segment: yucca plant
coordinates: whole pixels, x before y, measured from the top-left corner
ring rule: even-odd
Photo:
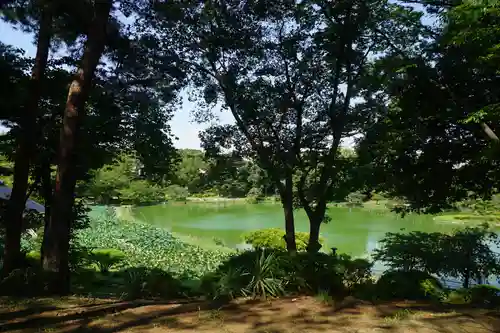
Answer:
[[[260,297],[264,299],[278,296],[284,293],[283,283],[281,277],[278,259],[274,253],[266,254],[263,249],[261,252],[257,254],[254,264],[245,274],[247,274],[251,277],[249,282],[246,286],[242,288],[241,293],[245,296],[250,296],[254,298]]]
[[[242,285],[247,277],[249,272],[245,272],[240,268],[236,268],[230,267],[225,273],[221,275],[215,286],[215,298],[222,298],[226,297],[230,300],[234,299],[244,289]]]

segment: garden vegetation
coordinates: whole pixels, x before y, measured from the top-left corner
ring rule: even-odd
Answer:
[[[15,295],[87,293],[139,298],[206,297],[212,299],[230,299],[242,296],[265,298],[291,294],[326,294],[336,297],[351,295],[362,298],[424,298],[443,303],[460,298],[465,302],[499,303],[497,289],[482,284],[499,273],[499,257],[491,248],[498,237],[486,227],[465,228],[450,235],[435,233],[388,234],[372,257],[389,269],[377,280],[371,271],[373,262],[322,248],[321,226],[330,220],[326,213],[329,203],[342,201],[352,209],[368,202],[387,200],[392,209],[401,212],[435,213],[457,209],[489,219],[497,214],[500,183],[499,104],[500,11],[496,1],[478,0],[355,0],[251,1],[231,0],[187,1],[111,0],[9,0],[0,2],[0,16],[6,23],[35,36],[36,54],[31,58],[15,46],[0,43],[0,121],[7,131],[0,136],[1,172],[11,178],[12,192],[2,207],[0,292]],[[283,230],[261,230],[244,236],[252,251],[235,251],[220,245],[214,250],[183,243],[164,230],[142,223],[119,221],[113,214],[90,219],[84,203],[145,205],[169,201],[185,201],[191,196],[245,197],[256,204],[273,195],[283,208]],[[209,125],[199,134],[203,151],[175,149],[170,123],[186,92],[195,103],[194,120]],[[308,219],[308,233],[295,232],[296,209],[303,209]],[[44,204],[44,214],[26,213],[26,200],[32,196]],[[452,291],[442,280],[452,277],[461,281],[462,289]],[[218,112],[225,112],[235,121],[226,125],[216,121]]]

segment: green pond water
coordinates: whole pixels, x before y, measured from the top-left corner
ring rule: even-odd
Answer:
[[[258,229],[275,227],[284,228],[283,212],[279,204],[271,204],[213,203],[208,204],[192,203],[180,203],[141,207],[137,207],[132,210],[134,218],[165,228],[178,235],[189,236],[194,239],[209,243],[215,238],[221,239],[228,247],[243,247],[242,236],[245,232]],[[369,253],[376,247],[377,243],[387,232],[412,231],[439,232],[449,232],[464,225],[445,222],[434,221],[432,216],[411,214],[403,218],[395,214],[358,208],[354,209],[334,207],[329,209],[328,214],[333,221],[321,226],[321,236],[325,239],[327,248],[336,247],[339,252],[347,253],[357,257],[364,256]],[[308,221],[304,211],[298,210],[295,214],[297,231],[308,231]]]

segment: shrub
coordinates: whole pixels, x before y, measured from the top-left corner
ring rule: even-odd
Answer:
[[[359,192],[353,192],[349,194],[348,194],[346,198],[345,199],[347,202],[347,206],[352,207],[362,207],[366,197],[365,195]]]
[[[258,297],[276,296],[285,293],[304,293],[313,295],[325,290],[334,295],[342,295],[372,280],[368,278],[371,264],[363,260],[353,260],[348,256],[339,256],[322,253],[312,254],[302,252],[292,256],[282,250],[259,250],[245,251],[231,257],[219,267],[216,272],[208,274],[202,279],[201,288],[207,295],[217,298],[223,297],[232,298],[243,295]]]
[[[70,270],[73,272],[77,271],[91,264],[90,257],[90,252],[88,248],[81,246],[77,244],[73,244],[70,248],[69,255],[69,262]]]
[[[24,297],[40,295],[44,293],[45,289],[45,281],[43,272],[39,268],[33,267],[28,267],[14,270],[6,277],[0,281],[0,295],[17,296],[24,296]]]
[[[480,306],[495,307],[500,305],[500,288],[490,285],[486,285],[476,285],[470,288],[463,288],[455,290],[450,291],[446,298],[444,302],[452,304],[471,304],[476,306]]]
[[[260,196],[249,196],[247,195],[245,199],[246,202],[250,204],[256,204],[261,203],[264,199],[264,197]]]
[[[256,251],[246,251],[230,258],[214,273],[208,275],[202,279],[202,287],[207,294],[215,298],[227,298],[231,299],[240,296],[249,296],[255,298],[259,297],[261,298],[276,297],[284,292],[284,272],[279,252],[260,250]]]
[[[256,204],[262,202],[265,198],[260,188],[251,188],[247,194],[246,195],[246,202],[253,204]]]
[[[244,283],[241,278],[242,273],[241,268],[229,267],[225,269],[209,273],[202,277],[200,287],[202,294],[203,294],[213,299],[222,299],[231,300],[241,295],[241,291],[244,287]]]
[[[294,256],[286,255],[285,260],[286,266],[286,274],[285,278],[287,282],[287,290],[294,292],[308,292],[314,294],[326,290],[333,294],[344,294],[343,274],[342,269],[338,257],[339,256],[322,253],[308,254],[310,253],[299,253]]]
[[[275,297],[281,295],[284,291],[283,289],[282,278],[283,273],[280,269],[279,258],[273,253],[266,253],[265,251],[261,251],[259,255],[255,259],[254,263],[248,270],[244,270],[241,275],[242,277],[247,276],[251,277],[242,289],[242,294],[245,296],[260,297],[265,299],[270,296]]]
[[[424,287],[431,283],[437,287],[442,288],[441,284],[438,280],[427,273],[419,271],[388,271],[382,275],[376,284],[376,296],[380,299],[408,299],[412,300],[429,299],[433,297],[429,294],[429,290]]]
[[[125,289],[126,297],[130,299],[159,297],[166,298],[173,298],[185,295],[185,291],[180,281],[174,278],[168,273],[159,269],[151,269],[144,267],[138,267],[136,268],[130,268],[126,270]]]
[[[165,201],[165,195],[164,191],[161,187],[154,185],[149,182],[145,180],[132,180],[128,185],[128,187],[120,188],[118,191],[120,200],[124,203],[140,205],[143,204],[151,204],[163,202]]]
[[[445,235],[438,233],[427,233],[418,231],[406,234],[400,233],[387,233],[383,239],[379,241],[379,247],[373,251],[373,256],[374,260],[383,262],[388,267],[393,270],[411,271],[418,270],[433,273],[437,272],[443,260],[443,252],[442,252]]]
[[[500,259],[499,255],[491,250],[490,244],[494,244],[498,245],[498,236],[496,233],[489,231],[487,224],[480,227],[470,228],[470,227],[460,230],[455,231],[454,234],[446,239],[447,241],[442,250],[444,255],[443,261],[437,273],[443,275],[449,276],[462,279],[464,288],[468,288],[472,280],[480,281],[489,275],[500,273]]]
[[[178,201],[186,201],[189,195],[189,192],[187,188],[177,185],[171,185],[166,188],[165,194],[166,193],[167,200]]]
[[[426,279],[421,282],[420,286],[425,295],[429,297],[431,299],[438,302],[442,302],[447,296],[447,292],[443,289],[441,285],[437,283],[435,279]]]
[[[256,249],[261,248],[279,250],[286,250],[286,244],[284,239],[285,233],[282,229],[274,228],[268,229],[263,229],[250,232],[243,235],[244,242],[251,245]],[[298,232],[295,234],[297,249],[299,251],[304,251],[306,250],[309,237],[309,233],[302,232]],[[320,244],[324,244],[324,239],[320,236]]]
[[[353,259],[350,255],[342,254],[338,256],[338,265],[340,270],[339,272],[342,276],[342,280],[344,285],[349,291],[353,291],[361,286],[372,282],[372,274],[371,270],[373,265],[374,264],[364,259]]]
[[[500,305],[500,288],[490,285],[486,285],[476,285],[470,288],[469,291],[470,298],[470,302],[475,305],[490,306],[496,306]]]
[[[498,235],[488,230],[487,224],[481,227],[457,230],[451,235],[439,233],[412,232],[408,234],[388,233],[380,242],[380,248],[376,249],[373,256],[375,260],[383,262],[393,270],[411,271],[416,270],[445,277],[453,277],[462,279],[464,287],[468,287],[472,280],[481,281],[483,277],[500,272],[500,257],[490,249],[490,244],[498,243]]]
[[[108,273],[110,269],[118,264],[124,260],[126,256],[122,251],[114,249],[96,249],[90,252],[90,261],[97,266],[101,273]]]
[[[41,261],[41,255],[39,251],[29,251],[25,256],[25,266],[28,267],[40,267]]]

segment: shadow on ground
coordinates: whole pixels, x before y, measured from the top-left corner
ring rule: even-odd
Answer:
[[[16,306],[2,306],[0,312],[0,332],[93,332],[100,333],[123,332],[184,332],[233,333],[254,332],[260,333],[349,332],[413,332],[466,333],[500,332],[500,315],[498,311],[490,310],[452,307],[444,308],[423,304],[399,302],[376,304],[351,299],[347,299],[334,305],[323,304],[312,298],[302,297],[295,299],[288,298],[271,301],[240,301],[224,305],[199,302],[183,303],[143,301],[130,302],[94,300],[60,300],[56,302],[43,301]]]

